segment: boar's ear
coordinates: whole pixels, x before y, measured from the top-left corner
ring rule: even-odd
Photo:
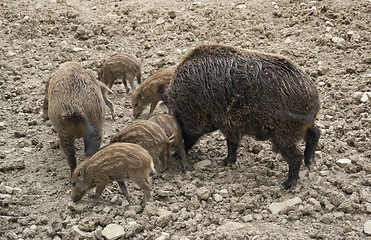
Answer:
[[[157,89],[157,93],[159,97],[160,101],[161,99],[165,104],[166,105],[168,101],[169,90],[168,89],[164,84],[160,84]]]
[[[81,167],[77,169],[76,172],[77,176],[79,181],[83,181],[84,179],[84,171],[83,167]]]
[[[114,136],[113,138],[112,136],[111,143],[119,142],[119,137],[118,136]]]
[[[138,91],[138,94],[137,95],[139,99],[142,99],[143,97],[142,91]]]

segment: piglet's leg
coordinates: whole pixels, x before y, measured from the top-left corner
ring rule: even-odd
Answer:
[[[76,166],[75,148],[74,146],[74,139],[69,137],[64,137],[59,135],[60,143],[61,148],[66,155],[71,172],[71,176]]]
[[[126,185],[124,181],[118,181],[118,183],[122,191],[122,192],[126,198],[129,203],[130,204],[131,204],[130,195],[127,189]]]
[[[103,191],[110,181],[110,179],[108,178],[104,179],[102,179],[102,180],[96,183],[96,191],[94,196],[94,200],[92,201],[96,204],[97,202],[98,204],[99,198],[101,195]]]

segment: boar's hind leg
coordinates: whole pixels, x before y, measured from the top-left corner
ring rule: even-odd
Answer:
[[[283,157],[287,162],[289,166],[289,168],[288,179],[279,186],[285,190],[294,188],[299,178],[299,174],[300,166],[302,162],[303,156],[299,149],[295,146],[288,147],[278,146],[278,148],[276,144],[276,149],[280,152]]]
[[[76,159],[75,154],[74,139],[70,137],[65,137],[59,136],[61,149],[62,149],[67,157],[68,162],[71,172],[71,176],[76,166]]]
[[[239,139],[238,134],[230,134],[226,135],[225,133],[227,140],[228,154],[226,158],[222,160],[218,161],[218,165],[223,166],[230,166],[236,162],[237,156],[237,151],[240,138]]]
[[[309,171],[311,171],[311,166],[313,162],[315,153],[315,150],[317,146],[320,135],[320,130],[316,127],[312,127],[307,130],[305,138],[306,142],[306,145],[304,153],[304,162]]]
[[[124,181],[118,181],[118,183],[122,191],[122,192],[126,198],[129,204],[131,204],[130,195],[127,189],[126,185]]]

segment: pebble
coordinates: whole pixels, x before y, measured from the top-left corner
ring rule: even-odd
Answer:
[[[156,25],[160,25],[164,23],[165,23],[165,19],[162,17],[161,17],[156,21]]]
[[[340,167],[344,167],[352,163],[353,162],[349,159],[340,159],[336,161],[336,164],[340,166]]]
[[[4,122],[0,122],[0,130],[2,130],[6,129],[6,126]]]
[[[242,218],[244,222],[248,222],[253,221],[253,216],[249,214],[250,215],[247,215],[243,217]]]
[[[168,14],[170,18],[174,19],[176,16],[176,15],[175,11],[169,11]]]
[[[72,227],[72,233],[75,237],[80,238],[90,238],[91,236],[91,234],[87,232],[80,230],[77,225],[76,225]]]
[[[209,160],[204,160],[199,162],[198,161],[195,165],[194,163],[194,168],[195,170],[199,170],[203,168],[211,165],[211,161]]]
[[[275,214],[279,213],[284,210],[297,204],[301,203],[302,201],[299,197],[295,197],[295,198],[287,200],[283,202],[274,202],[267,208],[274,214]]]
[[[362,96],[360,100],[362,103],[365,103],[369,101],[369,98],[367,93],[365,92]]]
[[[221,202],[223,199],[223,197],[219,194],[214,194],[213,197],[216,202]]]
[[[5,186],[4,188],[5,188],[6,193],[11,194],[13,193],[13,188],[9,186]]]
[[[365,222],[364,226],[364,230],[365,234],[371,236],[371,220],[369,220]]]
[[[240,4],[236,5],[237,10],[238,9],[242,9],[246,8],[246,5],[244,4]]]
[[[230,197],[229,196],[229,194],[227,189],[223,189],[219,191],[219,194],[224,198]]]
[[[125,230],[122,226],[115,224],[109,224],[103,229],[102,234],[105,239],[109,240],[113,240],[121,238],[125,236]]]
[[[170,239],[170,235],[168,233],[164,232],[163,232],[160,234],[162,235],[154,239],[157,240],[166,240]]]
[[[203,200],[207,200],[210,196],[210,191],[209,189],[205,187],[200,187],[202,188],[198,188],[196,191],[196,195],[200,198],[199,199]]]
[[[223,225],[219,226],[217,229],[218,232],[228,233],[232,233],[236,231],[240,230],[246,227],[245,224],[244,224],[237,222],[232,221],[228,221],[228,222],[223,223]]]

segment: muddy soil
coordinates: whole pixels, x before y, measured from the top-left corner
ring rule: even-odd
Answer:
[[[0,239],[100,239],[107,236],[107,226],[116,226],[123,230],[122,239],[371,239],[369,225],[371,209],[371,57],[370,32],[371,4],[370,0],[350,1],[330,0],[326,1],[290,0],[267,1],[261,0],[242,1],[238,0],[165,1],[135,0],[126,1],[69,0],[21,0],[0,2],[0,213]],[[207,159],[206,166],[183,173],[178,159],[168,170],[152,180],[152,198],[143,214],[136,214],[143,193],[132,183],[128,184],[134,203],[129,205],[114,183],[106,189],[97,205],[92,204],[93,191],[84,197],[80,203],[74,204],[70,198],[69,168],[66,159],[58,147],[58,138],[49,121],[41,121],[44,82],[64,62],[74,60],[95,73],[107,57],[118,52],[134,54],[141,60],[144,79],[162,69],[176,65],[187,51],[202,43],[222,43],[244,48],[283,55],[291,59],[310,75],[320,91],[322,106],[318,119],[322,134],[316,154],[316,169],[310,173],[302,165],[299,183],[293,191],[283,191],[277,186],[287,178],[287,165],[280,156],[272,152],[270,142],[258,142],[247,136],[242,141],[235,167],[218,167],[216,161],[226,156],[226,143],[219,131],[206,135],[189,151],[188,158],[190,166]],[[130,99],[121,83],[113,85],[114,93],[109,95],[115,106],[117,120],[113,121],[107,108],[104,129],[103,145],[108,144],[110,136],[133,122]],[[295,201],[277,213],[273,213],[272,206],[290,199]],[[77,154],[80,159],[83,154],[83,144],[79,139]],[[166,107],[158,106],[155,113],[167,112]],[[149,109],[140,117],[146,118]]]

